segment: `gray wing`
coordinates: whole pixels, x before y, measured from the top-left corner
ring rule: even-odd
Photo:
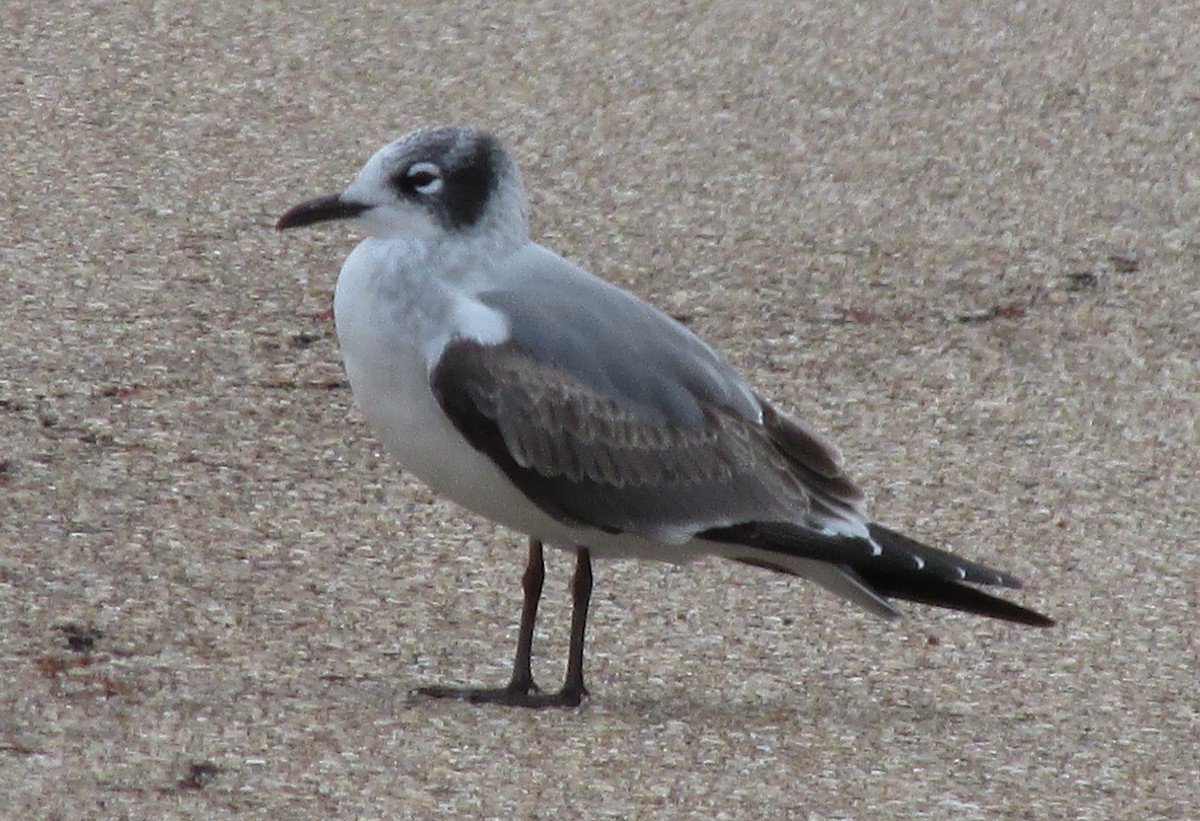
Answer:
[[[750,521],[789,521],[823,529],[836,519],[842,532],[864,529],[861,492],[842,474],[839,453],[810,432],[760,402],[728,364],[683,326],[636,298],[539,249],[518,267],[521,280],[478,295],[481,300],[509,318],[511,339],[493,347],[462,338],[449,343],[431,372],[432,388],[442,408],[474,447],[489,456],[536,505],[561,522],[615,532],[630,532],[677,542],[704,531]]]
[[[644,301],[586,272],[538,245],[530,244],[496,272],[504,285],[477,294],[478,299],[508,317],[512,344],[534,361],[555,368],[601,395],[617,400],[648,422],[694,427],[701,424],[705,405],[723,405],[748,419],[760,419],[758,400],[733,368],[686,327]]]

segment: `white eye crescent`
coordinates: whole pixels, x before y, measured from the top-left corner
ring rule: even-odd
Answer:
[[[417,162],[410,166],[405,173],[405,177],[415,192],[425,195],[437,194],[444,186],[444,181],[440,167],[433,163],[427,162]]]

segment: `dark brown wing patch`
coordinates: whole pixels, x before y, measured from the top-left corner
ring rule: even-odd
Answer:
[[[571,482],[593,482],[619,487],[685,484],[724,480],[755,465],[744,423],[716,412],[707,414],[703,426],[692,428],[646,422],[635,412],[581,384],[557,368],[540,364],[507,346],[484,346],[458,341],[447,348],[435,372],[434,382],[440,396],[456,392],[473,406],[474,413],[492,421],[515,465],[549,477],[559,477]],[[492,443],[480,449],[490,452],[498,446]]]
[[[634,530],[650,534],[657,528],[695,527],[699,531],[716,523],[768,515],[803,515],[809,509],[808,495],[761,426],[730,409],[705,405],[699,426],[685,426],[648,418],[638,410],[600,393],[555,366],[536,361],[511,345],[485,346],[467,339],[449,344],[431,375],[434,395],[456,427],[474,447],[489,456],[534,503],[561,521],[584,524],[610,531]]]
[[[865,521],[865,495],[844,471],[842,456],[836,446],[802,423],[778,411],[765,400],[758,396],[762,411],[764,428],[771,442],[788,461],[795,477],[806,488],[812,507],[831,518]]]

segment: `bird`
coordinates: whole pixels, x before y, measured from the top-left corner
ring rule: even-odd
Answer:
[[[1021,588],[1019,579],[879,525],[868,516],[864,494],[850,477],[839,449],[819,431],[768,402],[718,353],[678,320],[530,239],[527,196],[517,164],[501,141],[488,131],[465,125],[436,125],[417,129],[375,151],[344,191],[301,202],[278,217],[278,231],[340,220],[366,235],[344,260],[334,289],[334,318],[340,351],[355,401],[388,453],[439,495],[528,537],[521,620],[511,679],[497,687],[428,686],[413,691],[423,696],[525,707],[576,707],[585,700],[584,641],[593,582],[592,558],[627,557],[683,563],[704,556],[715,556],[809,580],[889,621],[901,617],[892,600],[906,600],[1032,626],[1051,627],[1054,619],[978,588]],[[545,572],[544,544],[575,553],[567,674],[559,691],[542,691],[531,674],[533,635]]]

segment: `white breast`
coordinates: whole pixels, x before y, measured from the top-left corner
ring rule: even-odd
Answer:
[[[438,492],[468,506],[474,486],[495,484],[499,472],[463,440],[440,410],[429,386],[429,356],[438,354],[451,335],[456,312],[453,298],[419,276],[408,277],[398,265],[396,244],[367,239],[347,258],[335,289],[334,311],[341,351],[354,396],[378,438],[397,460]],[[488,324],[482,319],[474,316],[475,324]]]

